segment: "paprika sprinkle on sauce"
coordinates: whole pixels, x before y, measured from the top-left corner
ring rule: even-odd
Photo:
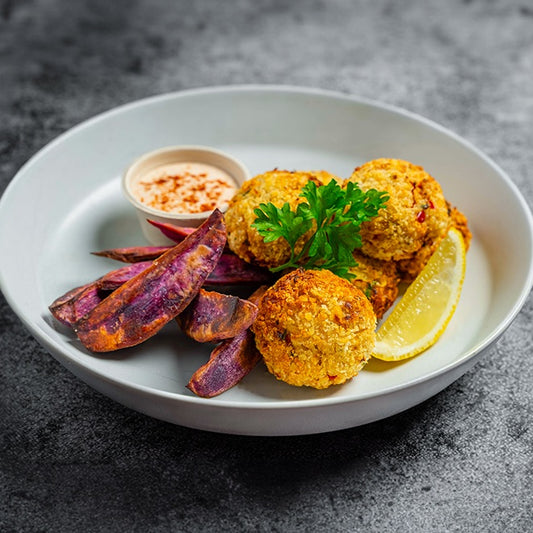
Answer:
[[[130,184],[131,194],[141,203],[152,208],[169,213],[200,213],[222,208],[226,206],[237,190],[237,185],[230,175],[218,167],[202,163],[190,162],[181,162],[160,166],[139,177]]]

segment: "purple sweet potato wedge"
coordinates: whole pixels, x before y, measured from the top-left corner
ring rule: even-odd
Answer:
[[[208,286],[260,284],[272,282],[273,276],[268,269],[249,264],[231,252],[226,245],[225,250],[213,271],[209,276],[206,282]],[[142,262],[154,259],[166,252],[171,247],[165,246],[137,246],[112,249],[91,253],[95,255],[102,256],[129,263]],[[149,223],[160,230],[166,237],[178,243],[182,242],[187,236],[194,232],[195,228],[178,226],[170,223],[165,223],[149,219]]]
[[[117,289],[136,275],[145,270],[154,263],[151,261],[142,261],[144,262],[134,263],[112,271],[107,273],[97,280],[99,288],[103,290],[112,291]]]
[[[218,342],[235,336],[249,327],[256,318],[258,310],[257,306],[249,301],[233,296],[201,289],[196,296],[185,310],[177,316],[177,320],[182,330],[190,337],[199,342]]]
[[[180,226],[170,223],[165,223],[150,219],[147,219],[148,222],[161,231],[161,233],[169,239],[177,243],[181,242],[181,241],[196,229],[194,227]],[[226,250],[230,250],[229,249],[226,243]]]
[[[221,256],[215,268],[206,281],[206,285],[215,287],[225,285],[248,285],[268,283],[272,281],[273,275],[268,269],[249,264],[232,253],[225,251]],[[135,264],[139,262],[145,263],[158,257],[170,249],[170,247],[132,247],[128,248],[121,248],[106,250],[99,252],[93,252],[93,254],[106,257],[120,261]]]
[[[71,326],[100,303],[109,291],[114,291],[132,278],[152,265],[152,261],[144,261],[137,263],[133,263],[107,273],[95,281],[76,288],[69,291],[54,301],[49,308],[52,314],[57,320],[66,325]],[[244,268],[240,268],[240,261],[237,257],[223,253],[214,269],[205,281],[204,286],[214,286],[252,284],[263,283],[269,279],[271,273],[247,264]],[[231,265],[235,265],[235,269],[230,269]],[[233,261],[234,257],[238,261]]]
[[[223,253],[218,262],[216,267],[207,279],[205,285],[209,286],[234,285],[256,285],[273,282],[273,275],[268,269],[249,264],[235,255],[230,253]]]
[[[261,359],[261,355],[255,346],[255,339],[251,329],[247,328],[233,338],[221,342],[212,352],[209,360],[193,374],[187,386],[196,395],[207,398],[213,397],[226,391],[241,381],[256,365]],[[253,293],[248,300],[258,306],[268,286],[262,286]]]
[[[171,246],[137,246],[133,247],[117,248],[92,252],[93,255],[109,258],[127,263],[137,263],[155,259],[160,256],[171,248]]]
[[[241,381],[256,365],[261,360],[261,355],[255,345],[254,336],[250,329],[246,329],[233,338],[222,342],[212,352],[209,361],[195,372],[186,387],[200,397],[209,398],[223,393]]]
[[[148,262],[132,264],[112,271],[94,281],[73,289],[56,299],[49,307],[51,314],[60,322],[71,327],[79,320],[101,302],[108,295],[109,291],[113,291],[140,272],[145,269],[153,263],[149,260]]]
[[[155,227],[159,229],[164,236],[177,243],[179,243],[182,241],[196,229],[192,227],[183,227],[179,226],[169,223],[165,223],[150,219],[146,220]]]
[[[67,326],[71,327],[86,314],[97,306],[105,297],[99,285],[99,280],[74,288],[55,300],[49,307],[51,314],[60,322]]]
[[[167,323],[183,311],[192,300],[219,259],[226,241],[225,225],[222,213],[216,209],[209,218],[193,233],[180,243],[154,261],[152,265],[126,282],[106,298],[91,311],[75,324],[74,329],[80,340],[87,349],[96,352],[106,352],[139,344],[155,334]]]

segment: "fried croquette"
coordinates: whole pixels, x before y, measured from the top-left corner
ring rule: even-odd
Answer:
[[[225,215],[229,248],[238,256],[245,261],[265,267],[274,267],[284,264],[290,257],[290,247],[283,238],[270,243],[265,243],[263,238],[251,224],[257,219],[254,210],[262,203],[270,202],[277,207],[282,207],[287,201],[293,210],[297,204],[305,200],[300,194],[304,185],[311,180],[318,186],[327,184],[333,179],[341,181],[338,177],[324,171],[296,171],[274,170],[256,176],[245,182],[231,201]],[[296,252],[300,248],[308,237],[304,236],[296,247]]]
[[[385,313],[393,304],[398,296],[400,279],[395,262],[391,261],[384,261],[368,257],[357,250],[353,254],[358,266],[349,268],[349,272],[356,277],[350,281],[365,294],[371,303],[377,318],[381,319]]]
[[[448,204],[451,221],[451,226],[458,230],[462,234],[465,245],[467,251],[469,247],[472,237],[472,235],[469,229],[467,217],[460,211],[455,207]]]
[[[297,269],[285,275],[266,291],[259,306],[259,313],[252,327],[258,349],[261,353],[268,369],[276,378],[292,385],[313,387],[319,389],[346,382],[358,373],[370,357],[375,343],[376,316],[369,301],[362,292],[348,281],[337,276],[327,270],[307,270]]]
[[[413,258],[405,260],[397,261],[397,268],[402,282],[409,283],[413,282],[414,280],[422,270],[436,250],[439,244],[451,227],[456,228],[462,234],[465,244],[466,250],[468,250],[472,236],[468,226],[466,216],[456,208],[447,203],[449,216],[449,225],[444,234],[430,243],[426,243]]]
[[[432,244],[446,233],[450,220],[446,201],[439,183],[422,168],[406,161],[391,159],[377,159],[368,162],[354,170],[349,180],[357,183],[363,191],[373,188],[390,194],[385,206],[376,217],[363,223],[361,227],[361,235],[363,242],[361,250],[365,255],[387,261],[396,261],[412,259],[424,247]]]

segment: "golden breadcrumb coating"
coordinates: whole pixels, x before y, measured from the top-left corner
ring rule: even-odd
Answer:
[[[462,234],[464,241],[466,249],[468,250],[472,237],[472,235],[468,227],[468,221],[466,216],[460,211],[456,207],[449,205],[449,209],[451,220],[451,226],[455,228]]]
[[[253,211],[262,203],[270,202],[280,208],[284,203],[288,202],[292,209],[305,200],[300,194],[303,187],[310,179],[318,185],[327,185],[332,179],[341,181],[338,177],[324,171],[297,171],[273,170],[254,177],[244,183],[231,201],[225,215],[229,248],[243,260],[266,267],[274,267],[284,264],[290,257],[290,247],[284,239],[279,239],[271,243],[265,243],[262,236],[251,225],[257,217]],[[303,236],[302,243],[307,239]]]
[[[430,245],[445,234],[450,223],[447,205],[440,184],[422,168],[406,161],[391,159],[377,159],[368,162],[354,170],[349,180],[357,182],[362,190],[366,191],[371,188],[387,192],[390,197],[386,204],[386,208],[381,210],[377,217],[363,223],[361,227],[361,234],[363,242],[362,251],[365,255],[383,260],[404,260],[414,258],[423,247]]]
[[[365,294],[371,303],[377,318],[380,319],[395,301],[398,295],[400,278],[397,270],[396,263],[392,261],[383,261],[365,256],[357,249],[353,255],[358,265],[349,269],[350,273],[357,277],[350,281]]]
[[[397,261],[397,267],[402,282],[411,283],[417,277],[429,260],[431,256],[436,250],[439,244],[452,226],[460,231],[464,239],[466,250],[468,250],[472,236],[467,223],[467,219],[464,214],[447,202],[449,217],[449,225],[444,234],[430,243],[424,245],[413,258],[405,260]]]
[[[285,275],[266,291],[259,306],[259,313],[252,327],[258,348],[269,371],[280,380],[296,386],[308,386],[320,389],[326,388],[334,384],[341,384],[355,376],[370,358],[375,342],[376,317],[369,301],[357,287],[327,270],[307,270],[297,269]]]

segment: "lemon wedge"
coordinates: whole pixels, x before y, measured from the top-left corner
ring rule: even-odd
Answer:
[[[408,288],[388,317],[384,320],[377,332],[373,357],[387,361],[397,361],[413,357],[433,345],[443,333],[455,311],[463,285],[466,263],[466,250],[462,234],[457,230],[452,228],[441,242],[424,268]]]

